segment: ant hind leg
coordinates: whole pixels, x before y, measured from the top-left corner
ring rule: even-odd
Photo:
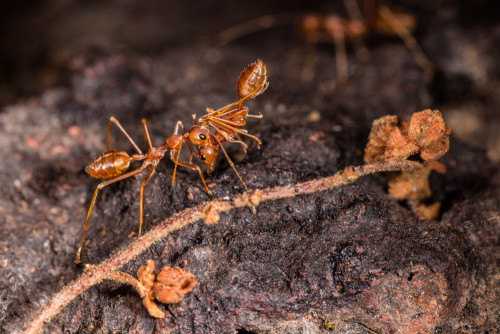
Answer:
[[[110,137],[111,125],[112,123],[116,125],[123,135],[124,135],[134,148],[139,154],[143,154],[139,147],[137,145],[127,132],[119,122],[114,116],[111,116],[108,123],[107,137],[106,140],[106,151],[109,151],[109,141]]]
[[[87,214],[82,233],[79,247],[77,251],[75,262],[78,263],[80,262],[80,255],[83,244],[85,234],[91,213],[97,197],[99,190],[111,184],[116,182],[127,178],[137,174],[141,172],[145,167],[141,165],[141,167],[129,172],[109,180],[105,181],[101,183],[97,186],[92,198],[90,206]]]

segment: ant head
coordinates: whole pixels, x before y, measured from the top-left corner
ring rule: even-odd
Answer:
[[[166,146],[167,144],[168,149],[173,150],[178,148],[181,144],[183,140],[183,135],[179,134],[174,134],[170,136],[169,136],[165,142]]]
[[[189,130],[189,138],[190,142],[197,146],[205,147],[210,144],[210,136],[211,134],[209,130],[195,125]]]
[[[213,146],[208,146],[200,149],[199,154],[199,158],[203,161],[206,166],[208,172],[210,172],[212,169],[218,153],[218,151],[217,147]]]

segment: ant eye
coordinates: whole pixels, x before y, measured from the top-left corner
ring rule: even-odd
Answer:
[[[200,139],[205,140],[206,138],[207,137],[203,134],[200,134],[199,137]]]
[[[206,157],[205,155],[201,155],[200,159],[201,157],[201,161],[202,159],[203,161],[207,158]]]

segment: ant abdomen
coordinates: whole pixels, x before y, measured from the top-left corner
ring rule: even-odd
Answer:
[[[113,150],[101,154],[88,165],[85,170],[90,176],[95,178],[102,179],[107,179],[119,176],[126,172],[129,167],[130,163],[130,158],[128,154],[124,151],[118,150]]]
[[[244,69],[241,74],[237,82],[237,92],[240,98],[244,98],[253,95],[252,97],[256,96],[263,92],[267,87],[266,66],[261,60],[257,60],[257,61],[251,64]]]

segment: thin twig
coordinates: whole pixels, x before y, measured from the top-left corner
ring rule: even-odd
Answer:
[[[215,200],[203,203],[193,208],[186,209],[166,219],[153,229],[121,250],[117,252],[100,264],[91,266],[76,280],[70,283],[59,292],[55,294],[49,302],[38,312],[33,320],[26,324],[24,333],[37,333],[64,307],[84,291],[105,279],[123,278],[123,275],[113,273],[118,269],[145,251],[155,243],[171,233],[199,220],[203,220],[207,223],[214,223],[218,221],[219,213],[246,206],[253,208],[262,202],[324,191],[335,187],[352,183],[362,176],[378,172],[405,171],[420,169],[424,166],[418,162],[408,161],[386,161],[354,167],[348,167],[329,177],[287,186],[280,186],[269,189],[251,191],[234,197],[230,200]],[[140,287],[134,286],[139,291]]]

